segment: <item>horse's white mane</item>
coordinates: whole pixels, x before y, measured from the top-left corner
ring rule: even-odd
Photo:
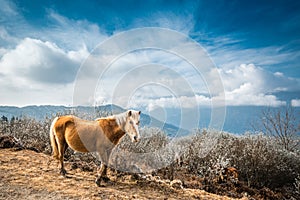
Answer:
[[[124,126],[125,122],[126,124],[127,111],[125,112],[111,116],[111,118],[115,119],[117,124],[120,126]]]
[[[115,119],[117,124],[122,127],[126,123],[127,111],[119,114],[112,115],[110,116],[97,118],[96,121],[102,119]]]
[[[126,110],[128,111],[118,114],[117,114],[110,116],[98,118],[95,120],[106,119],[115,119],[117,124],[119,125],[117,126],[120,126],[123,131],[124,129],[124,127],[126,123],[128,112],[129,111],[131,111],[133,116],[136,116],[136,113],[138,113],[138,111],[132,110]]]

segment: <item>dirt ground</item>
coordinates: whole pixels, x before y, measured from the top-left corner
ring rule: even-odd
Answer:
[[[96,186],[94,182],[96,176],[96,172],[87,172],[76,169],[72,170],[70,164],[66,162],[66,168],[69,175],[65,178],[58,174],[58,162],[53,161],[51,157],[42,153],[38,153],[28,150],[0,149],[0,199],[87,199],[233,199],[228,197],[215,195],[202,190],[190,189],[175,189],[170,186],[162,185],[156,182],[147,182],[132,180],[115,181],[112,185],[101,187]],[[49,160],[51,161],[49,165]]]

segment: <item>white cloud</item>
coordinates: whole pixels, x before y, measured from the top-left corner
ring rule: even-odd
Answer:
[[[285,105],[287,102],[277,99],[276,92],[285,91],[297,91],[300,86],[300,80],[284,76],[282,73],[273,73],[263,70],[263,69],[252,64],[242,64],[240,66],[225,70],[226,69],[219,69],[222,78],[225,90],[226,102],[227,105],[257,105],[274,106]]]
[[[284,105],[287,103],[284,101],[282,101],[278,99],[275,95],[269,95],[261,93],[251,93],[252,87],[250,83],[243,85],[239,88],[231,92],[226,92],[226,105],[235,106],[247,105],[264,106],[279,106]]]
[[[109,103],[113,97],[121,104],[126,106],[130,97],[136,95],[134,105],[146,107],[150,110],[158,106],[192,108],[196,104],[202,106],[211,106],[213,102],[222,100],[222,94],[226,99],[226,105],[261,105],[276,106],[285,104],[285,102],[276,98],[276,93],[283,91],[298,91],[300,87],[299,79],[287,77],[281,72],[272,73],[254,64],[241,64],[245,63],[258,63],[270,66],[288,58],[292,54],[286,53],[278,53],[278,48],[271,47],[256,49],[238,49],[235,45],[227,46],[239,42],[225,37],[214,39],[207,47],[215,63],[219,66],[218,70],[208,63],[201,63],[202,70],[199,74],[192,66],[178,55],[174,55],[162,50],[147,50],[129,53],[118,59],[108,70],[105,77],[101,80],[107,91],[99,90],[95,97],[97,101]],[[84,20],[74,20],[63,16],[51,9],[46,13],[51,25],[42,29],[35,28],[26,22],[14,4],[8,1],[0,0],[2,6],[0,10],[5,20],[11,20],[11,30],[4,25],[0,25],[0,74],[1,94],[6,94],[0,101],[2,103],[29,104],[35,102],[60,102],[64,104],[70,103],[73,82],[78,69],[81,63],[96,45],[109,37],[97,24]],[[193,26],[193,19],[191,15],[184,18],[156,13],[150,17],[157,26],[174,29],[183,33],[188,34]],[[205,51],[200,53],[184,41],[180,41],[176,44],[167,44],[153,36],[153,46],[160,44],[176,51],[184,48],[187,58],[205,57]],[[136,45],[124,40],[112,45],[107,50],[108,54],[101,57],[104,61],[114,57],[114,53],[126,46]],[[137,92],[135,86],[145,84],[145,80],[155,82],[171,90],[171,92],[164,89],[144,87]],[[151,70],[134,70],[134,67],[144,64],[150,64],[160,66]],[[52,94],[58,94],[65,97],[55,101]],[[133,27],[137,27],[144,22],[136,20]],[[90,66],[89,71],[94,74],[96,67]],[[221,76],[224,89],[217,80]],[[298,105],[298,100],[294,99],[291,104]],[[274,57],[276,52],[279,56]],[[115,90],[115,94],[110,93]],[[93,97],[83,97],[89,99]]]
[[[239,66],[244,63],[253,63],[258,66],[262,66],[265,68],[269,68],[269,70],[273,70],[270,67],[282,65],[281,66],[287,63],[292,59],[295,59],[295,56],[299,56],[299,53],[294,51],[288,51],[282,50],[286,47],[282,46],[271,46],[256,48],[245,48],[240,46],[239,44],[245,41],[240,41],[232,38],[236,38],[236,35],[227,35],[229,36],[224,36],[213,38],[205,38],[202,44],[207,50],[214,61],[218,66],[222,68],[229,69]]]
[[[276,96],[276,92],[297,90],[300,87],[299,80],[284,76],[282,73],[271,73],[262,69],[252,64],[247,65],[243,64],[238,67],[233,68],[229,70],[218,69],[224,85],[225,102],[227,106],[255,105],[256,106],[278,106],[285,105],[286,101],[278,99]],[[150,86],[139,91],[129,104],[129,107],[146,107],[147,110],[151,111],[157,107],[176,108],[180,107],[183,108],[191,108],[197,106],[211,106],[213,105],[220,106],[218,101],[223,98],[221,96],[209,95],[203,95],[195,93],[189,96],[187,96],[179,92],[175,96],[168,92],[161,94],[157,93],[158,89],[152,89],[151,91]],[[120,105],[126,106],[128,102],[128,98],[124,97],[119,99]],[[146,73],[147,75],[157,77],[152,73]],[[298,102],[294,99],[293,104],[297,105]],[[179,83],[176,87],[180,87]]]
[[[2,52],[0,51],[0,58],[3,54],[4,51],[5,53],[5,49],[4,47],[9,47],[15,44],[19,41],[16,37],[11,36],[7,31],[6,28],[0,25],[0,44],[2,47],[0,47],[0,48],[2,51]]]
[[[4,0],[0,0],[1,8],[0,6],[0,11],[3,17],[10,17],[17,16],[18,14],[16,10],[16,8],[15,4],[10,1]]]
[[[177,56],[161,51],[145,50],[143,51],[130,53],[120,58],[110,66],[102,80],[102,84],[107,90],[105,93],[101,92],[95,95],[102,98],[106,96],[105,102],[112,102],[108,99],[114,98],[108,93],[114,92],[115,103],[126,107],[128,103],[130,95],[135,95],[140,98],[135,98],[134,103],[129,105],[129,107],[139,106],[146,107],[149,111],[157,106],[190,108],[197,105],[204,106],[218,105],[223,96],[219,95],[225,95],[226,105],[231,106],[247,105],[266,106],[276,106],[285,105],[286,102],[277,98],[275,93],[285,91],[297,91],[300,87],[300,81],[294,78],[286,77],[283,73],[279,72],[272,73],[261,68],[253,64],[243,64],[234,67],[218,68],[211,68],[198,75],[190,65]],[[165,86],[171,90],[176,96],[174,96],[168,92],[159,92],[159,89],[144,88],[138,92],[134,90],[147,82],[146,80]],[[207,85],[208,81],[214,87],[219,87],[214,82],[220,75],[224,87],[223,91],[219,90],[219,93],[211,93]],[[141,67],[140,65],[150,63],[158,63],[147,66]],[[191,57],[200,55],[194,54],[190,54]],[[134,69],[137,65],[141,68]]]
[[[95,45],[104,40],[107,36],[101,32],[98,26],[85,20],[72,20],[60,15],[52,10],[48,10],[48,19],[49,26],[40,27],[36,27],[29,23],[22,15],[23,10],[18,8],[16,4],[12,1],[0,0],[1,5],[0,10],[1,15],[0,20],[0,73],[1,95],[0,104],[11,105],[44,104],[72,104],[72,94],[73,90],[72,86],[78,69],[81,63],[89,54],[89,50],[93,49]],[[59,93],[60,95],[54,96]]]
[[[26,31],[27,24],[24,21],[23,17],[18,13],[18,9],[14,2],[6,0],[0,0],[0,31],[0,59],[5,52],[9,49],[14,47],[19,41],[19,38],[15,35],[21,34]]]
[[[10,80],[4,79],[0,81],[1,86],[0,89],[1,98],[0,101],[0,105],[9,105],[16,106],[35,105],[72,105],[72,94],[73,84],[57,85],[53,86],[47,85],[32,84],[27,82],[20,82],[17,80]]]
[[[0,101],[0,104],[11,105],[44,104],[72,104],[72,84],[81,62],[88,54],[87,50],[83,48],[77,51],[69,51],[67,52],[60,48],[56,44],[49,42],[44,42],[38,39],[24,38],[14,49],[6,50],[0,61],[0,71],[1,77],[0,81],[1,87],[0,93],[3,94]]]
[[[81,62],[88,54],[87,49],[82,49],[78,51],[74,51],[66,52],[55,44],[50,42],[44,42],[40,40],[30,38],[26,38],[21,41],[15,49],[10,50],[3,55],[0,61],[0,65],[1,73],[16,78],[18,77],[30,81],[34,81],[42,83],[66,83],[73,82],[78,68]]]
[[[292,99],[291,101],[291,105],[294,107],[300,107],[300,99]]]
[[[165,52],[151,50],[147,51],[135,52],[126,55],[118,59],[106,72],[106,76],[101,80],[106,89],[114,92],[114,97],[107,91],[101,91],[96,94],[96,100],[107,103],[116,103],[125,107],[128,103],[130,95],[134,95],[135,89],[148,81],[163,85],[170,89],[177,96],[173,96],[158,89],[148,91],[146,86],[141,91],[138,98],[136,98],[133,106],[138,106],[145,107],[149,110],[153,109],[157,106],[163,106],[169,108],[176,107],[191,108],[196,105],[203,106],[211,106],[213,102],[222,98],[215,93],[210,95],[206,83],[208,81],[214,82],[216,76],[220,76],[224,87],[224,92],[226,100],[226,105],[259,105],[276,106],[283,105],[286,103],[276,98],[276,92],[296,90],[299,88],[299,80],[287,77],[282,72],[271,73],[253,64],[243,64],[237,67],[213,69],[204,73],[204,77],[197,75],[191,66],[180,58]],[[72,84],[81,61],[89,54],[85,46],[78,50],[67,51],[59,47],[54,43],[41,41],[37,39],[25,38],[14,49],[6,51],[0,61],[1,76],[7,81],[11,83],[10,87],[20,88],[25,85],[31,85],[32,91],[27,93],[41,92],[39,95],[50,96],[41,90],[42,86],[47,88],[49,84]],[[146,63],[154,63],[147,66],[142,66]],[[131,93],[126,92],[132,87]],[[111,102],[111,98],[118,99]],[[140,69],[135,69],[138,65]],[[17,80],[18,84],[13,83]],[[192,54],[189,56],[198,56]]]
[[[264,70],[263,69],[252,64],[248,65],[244,64],[237,67],[230,69],[218,69],[224,85],[225,99],[226,105],[231,106],[249,105],[262,106],[279,106],[287,104],[284,100],[281,100],[276,97],[276,92],[285,91],[297,91],[298,88],[300,88],[300,84],[299,80],[284,76],[282,73],[274,73],[274,74]],[[190,97],[184,96],[177,97],[177,101],[183,102],[182,107],[187,108],[191,106],[191,105],[195,106],[194,102],[189,101],[196,98],[197,104],[201,106],[211,106],[213,100],[217,101],[221,96],[215,96],[211,97],[202,95],[194,94],[196,95]],[[158,97],[157,102],[153,100],[152,104],[156,103],[155,104],[159,105],[164,104],[168,107],[169,106],[174,106],[174,97],[170,99],[166,98],[160,99]],[[294,106],[298,103],[294,100]]]
[[[264,70],[263,69],[252,64],[243,64],[238,67],[233,68],[228,70],[219,69],[220,74],[222,81],[224,85],[225,93],[226,105],[233,106],[245,105],[266,106],[278,106],[285,105],[286,101],[278,99],[276,96],[276,92],[287,91],[297,91],[300,87],[300,80],[284,76],[282,73],[274,73],[274,74]],[[216,100],[219,97],[215,97]]]
[[[1,0],[1,6],[0,11],[1,15],[0,22],[0,46],[7,48],[12,48],[25,38],[35,38],[44,41],[48,41],[56,44],[67,51],[77,50],[86,47],[90,52],[98,44],[104,40],[108,38],[108,35],[104,33],[106,32],[101,30],[97,24],[90,22],[86,20],[74,20],[63,16],[51,9],[46,10],[46,14],[48,26],[38,27],[32,25],[23,17],[22,13],[22,9],[19,9],[16,4],[10,1]]]
[[[82,61],[89,55],[89,51],[93,49],[97,44],[108,37],[100,31],[98,25],[84,20],[74,20],[64,17],[52,10],[48,10],[49,26],[43,28],[32,26],[22,15],[22,11],[11,1],[0,0],[1,4],[0,13],[1,13],[0,26],[0,82],[1,86],[0,91],[1,95],[0,104],[9,105],[48,104],[72,104],[73,82],[76,76],[77,71]]]
[[[100,29],[98,25],[94,23],[90,22],[86,20],[73,20],[61,15],[53,10],[49,9],[48,12],[48,18],[56,25],[40,31],[36,35],[40,38],[46,40],[54,41],[62,46],[66,49],[77,49],[81,48],[86,45],[89,51],[93,50],[98,44],[108,38],[108,35],[104,33],[104,31]]]
[[[133,23],[135,27],[143,27],[147,26],[156,27],[162,27],[167,28],[178,31],[181,33],[185,34],[189,34],[190,32],[193,28],[195,23],[192,14],[179,15],[172,13],[165,13],[157,12],[144,19],[139,18],[133,22]]]
[[[198,105],[201,106],[210,106],[211,104],[211,99],[202,95],[194,95],[196,96],[192,96],[166,97],[162,97],[154,99],[142,99],[142,98],[134,100],[133,104],[129,104],[128,108],[133,107],[137,107],[142,106],[143,108],[146,104],[146,110],[150,112],[155,109],[159,107],[166,108],[196,108],[194,107]]]

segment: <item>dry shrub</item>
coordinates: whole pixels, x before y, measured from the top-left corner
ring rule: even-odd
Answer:
[[[16,138],[12,136],[8,135],[0,135],[0,148],[13,148],[22,149],[22,146]]]
[[[286,186],[290,185],[295,179],[297,175],[300,171],[300,158],[298,154],[288,151],[283,148],[271,137],[264,136],[260,134],[261,135],[246,135],[242,137],[237,141],[230,144],[229,148],[232,152],[230,159],[231,159],[233,164],[239,169],[242,180],[247,181],[249,186],[262,187],[267,187],[274,188]]]
[[[196,133],[193,137],[192,144],[187,146],[189,153],[184,156],[184,163],[189,171],[189,173],[195,174],[204,178],[205,182],[203,183],[210,188],[216,186],[216,182],[220,182],[220,178],[227,167],[234,167],[238,170],[239,180],[246,184],[245,187],[250,187],[265,190],[266,187],[274,190],[278,190],[278,188],[292,188],[296,178],[300,171],[300,155],[297,153],[288,151],[278,144],[278,142],[272,137],[268,137],[261,134],[247,134],[239,136],[226,133],[222,133],[214,131],[205,131]],[[206,156],[203,156],[203,152],[199,154],[199,149],[206,145],[207,139],[209,134],[215,134],[210,138],[215,138],[211,144],[213,147],[210,151]],[[300,197],[291,189],[288,195],[291,195],[295,198]],[[234,181],[229,181],[234,185]],[[272,193],[264,193],[268,195]]]
[[[188,167],[190,172],[206,177],[207,176],[213,178],[219,176],[223,172],[226,167],[234,167],[238,169],[240,179],[247,182],[249,186],[262,187],[266,186],[272,188],[281,187],[293,183],[297,175],[300,171],[300,159],[299,154],[288,151],[281,147],[277,143],[272,137],[268,137],[261,134],[252,135],[248,134],[238,136],[226,133],[219,133],[215,132],[207,133],[205,130],[204,133],[197,133],[192,140],[193,144],[189,146],[188,154],[184,159]],[[207,134],[214,134],[213,148],[204,157],[199,151],[206,142]]]
[[[292,152],[285,149],[272,137],[261,134],[245,134],[239,136],[212,130],[197,130],[188,136],[179,138],[168,138],[161,130],[153,128],[145,128],[140,130],[142,138],[140,142],[136,143],[132,143],[127,135],[121,141],[112,154],[112,165],[116,168],[140,173],[157,169],[161,169],[161,172],[171,172],[172,178],[177,179],[176,175],[180,174],[180,178],[186,187],[185,180],[191,179],[197,186],[210,191],[216,192],[225,190],[241,194],[245,192],[253,195],[258,192],[261,197],[271,196],[276,197],[266,187],[278,192],[278,188],[287,191],[285,198],[290,197],[299,198],[300,155],[298,151]],[[0,120],[0,134],[9,135],[15,137],[21,144],[24,148],[28,148],[48,154],[51,153],[49,138],[49,130],[52,119],[48,118],[42,121],[38,121],[33,119],[24,117],[19,119],[7,120]],[[95,154],[76,154],[68,148],[66,158],[70,161],[76,163],[73,167],[84,166],[90,166],[98,163],[95,158]],[[228,167],[235,167],[238,172],[239,181],[232,179],[224,181],[219,177],[222,177]],[[81,161],[88,164],[80,164]],[[168,166],[164,165],[169,162]],[[197,183],[202,180],[201,184]]]
[[[136,172],[139,173],[152,171],[152,170],[164,167],[164,163],[168,162],[168,158],[172,153],[167,154],[166,151],[169,140],[165,134],[159,129],[155,128],[142,128],[140,131],[141,137],[142,139],[137,143],[132,143],[129,137],[126,135],[122,139],[119,144],[113,151],[111,157],[111,165],[119,170],[124,171]]]
[[[43,121],[38,121],[34,119],[25,117],[21,118],[12,118],[12,120],[8,121],[1,121],[0,124],[0,131],[4,134],[9,135],[15,137],[23,148],[30,149],[34,150],[38,152],[43,152],[49,154],[51,153],[49,138],[50,119],[48,118],[47,118]]]
[[[294,187],[295,185],[295,193],[299,195],[300,195],[300,173],[295,180]]]

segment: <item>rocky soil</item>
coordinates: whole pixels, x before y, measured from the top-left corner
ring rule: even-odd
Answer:
[[[130,175],[125,175],[120,178],[113,177],[113,173],[111,176],[113,183],[104,187],[97,187],[94,182],[96,175],[95,170],[89,171],[74,167],[70,163],[66,162],[66,168],[68,172],[67,177],[63,177],[58,174],[58,162],[53,160],[50,156],[30,150],[18,150],[15,148],[9,148],[7,149],[0,149],[0,199],[233,199],[228,197],[209,193],[203,190],[182,188],[180,182],[172,184],[162,180],[156,180],[142,179],[136,180]]]

